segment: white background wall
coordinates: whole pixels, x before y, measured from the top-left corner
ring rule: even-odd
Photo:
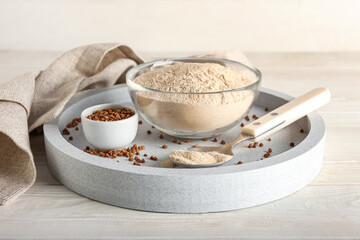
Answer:
[[[79,45],[97,42],[118,42],[130,45],[139,52],[198,52],[239,48],[245,51],[360,51],[360,1],[352,0],[262,0],[113,0],[0,0],[0,50],[66,50]]]

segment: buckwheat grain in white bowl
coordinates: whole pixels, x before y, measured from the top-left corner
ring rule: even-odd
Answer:
[[[101,150],[115,150],[129,145],[134,139],[136,135],[138,126],[138,115],[136,111],[133,107],[125,105],[109,103],[110,104],[102,104],[90,107],[84,110],[81,114],[81,121],[84,135],[88,142],[98,149]]]
[[[261,80],[261,72],[253,67],[247,66],[238,62],[223,59],[205,58],[175,58],[146,63],[135,67],[127,73],[127,83],[131,98],[140,114],[151,124],[160,130],[168,134],[179,137],[196,138],[212,137],[220,134],[232,127],[241,120],[248,112],[257,96]]]

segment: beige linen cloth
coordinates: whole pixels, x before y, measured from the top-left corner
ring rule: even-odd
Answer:
[[[6,205],[33,185],[36,177],[36,171],[34,161],[29,142],[29,132],[58,116],[71,97],[77,92],[88,89],[104,87],[125,82],[125,74],[127,70],[136,65],[145,62],[132,49],[126,46],[114,43],[106,43],[84,46],[71,50],[58,58],[45,70],[24,74],[0,86],[0,205]],[[210,56],[247,62],[245,56],[238,51],[210,54],[201,56]]]

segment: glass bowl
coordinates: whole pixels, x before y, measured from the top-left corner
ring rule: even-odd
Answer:
[[[159,60],[142,64],[134,67],[127,72],[126,77],[126,81],[131,99],[140,115],[148,122],[160,131],[173,136],[183,138],[209,138],[219,135],[241,122],[243,118],[247,115],[251,107],[256,99],[260,88],[261,78],[261,73],[257,68],[245,65],[239,62],[223,59],[190,57],[191,58],[174,58]],[[175,64],[190,63],[217,63],[238,72],[242,75],[251,80],[253,83],[244,87],[225,91],[193,93],[189,92],[179,92],[163,91],[142,86],[133,81],[136,77],[149,71],[153,71],[163,67]]]

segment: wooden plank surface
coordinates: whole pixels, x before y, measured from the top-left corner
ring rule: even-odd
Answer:
[[[295,194],[280,200],[260,206],[241,210],[220,213],[204,214],[165,214],[136,211],[114,207],[93,201],[72,192],[57,182],[47,170],[42,136],[31,137],[31,142],[35,157],[38,174],[35,185],[11,205],[6,207],[0,207],[0,239],[62,239],[66,238],[79,239],[166,239],[170,238],[183,239],[231,239],[235,238],[254,239],[360,239],[360,63],[360,53],[249,53],[248,56],[254,65],[261,69],[264,77],[263,86],[297,96],[317,86],[325,86],[330,88],[333,98],[330,104],[320,110],[327,124],[326,150],[323,169],[319,175],[311,184]],[[44,68],[60,54],[53,52],[0,52],[0,83],[24,72]]]

